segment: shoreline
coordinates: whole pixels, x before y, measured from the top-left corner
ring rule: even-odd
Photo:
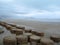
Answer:
[[[56,34],[60,35],[60,24],[57,23],[53,24],[45,22],[41,22],[33,20],[32,21],[30,20],[21,20],[23,19],[16,20],[18,19],[13,20],[9,19],[11,20],[8,19],[7,20],[3,20],[3,22],[16,24],[17,25],[24,26],[25,27],[26,25],[26,29],[28,27],[33,30],[40,32],[44,32],[46,34],[44,34],[46,38],[49,38],[52,34]],[[3,35],[2,33],[0,36],[0,41],[1,39],[0,44],[1,45],[3,45],[2,41],[4,36],[6,36],[11,35],[9,31],[8,31],[4,28],[2,29],[5,31]]]
[[[53,34],[52,33],[60,34],[60,23],[58,22],[42,22],[34,20],[30,20],[22,19],[14,19],[10,20],[12,19],[8,19],[6,20],[2,20],[9,23],[12,23],[18,25],[23,25],[28,26],[33,28],[37,31],[40,31],[49,33]]]

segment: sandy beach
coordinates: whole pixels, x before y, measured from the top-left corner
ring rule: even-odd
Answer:
[[[4,22],[12,23],[18,25],[22,25],[33,28],[33,29],[37,31],[41,31],[49,33],[53,34],[51,33],[60,34],[60,23],[58,22],[42,22],[34,20],[30,20],[22,19],[12,19],[14,20],[11,19],[7,20],[9,19],[3,21],[6,21]]]
[[[33,30],[37,31],[44,32],[47,37],[48,37],[53,34],[60,34],[60,24],[57,22],[42,22],[33,20],[29,20],[19,19],[12,19],[14,20],[10,19],[6,19],[8,20],[3,20],[4,22],[11,23],[18,25],[25,26],[27,29],[27,27],[32,29]],[[1,38],[3,38],[5,36],[11,34],[7,31],[5,30],[7,29],[2,29],[6,31],[2,34],[0,36],[0,40],[3,40]],[[0,43],[1,43],[1,42],[0,41]]]

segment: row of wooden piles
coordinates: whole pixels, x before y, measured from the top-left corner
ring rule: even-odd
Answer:
[[[3,38],[3,44],[6,45],[30,45],[28,44],[33,45],[54,45],[54,42],[58,42],[56,43],[60,42],[60,36],[58,35],[51,35],[50,38],[48,38],[44,37],[44,32],[40,32],[34,31],[31,29],[25,29],[25,27],[20,26],[13,24],[9,24],[5,22],[0,22],[0,25],[6,28],[7,30],[11,32],[11,34],[16,34],[16,36],[10,35],[12,36],[7,36]]]

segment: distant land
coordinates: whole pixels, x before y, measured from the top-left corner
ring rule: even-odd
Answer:
[[[30,17],[23,16],[11,15],[0,15],[0,20],[9,19],[22,19],[29,20],[33,20],[45,22],[60,22],[60,19],[54,19],[42,18]]]

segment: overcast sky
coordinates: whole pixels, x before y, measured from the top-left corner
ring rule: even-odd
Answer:
[[[47,18],[52,19],[60,19],[60,0],[0,0],[0,16],[3,15],[9,15],[7,16],[11,15],[15,16],[13,15],[18,16],[24,16],[28,17],[41,18],[45,18],[49,19]]]

